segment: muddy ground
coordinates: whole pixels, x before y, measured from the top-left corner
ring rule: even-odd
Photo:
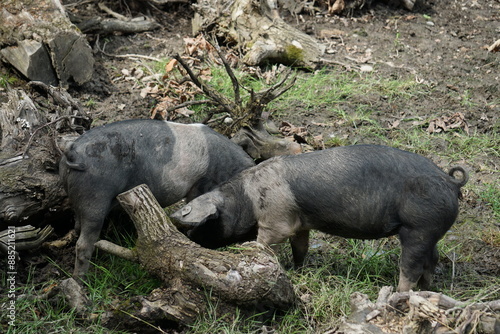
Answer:
[[[327,67],[330,71],[373,71],[379,76],[389,78],[412,78],[426,87],[426,94],[403,101],[387,99],[384,95],[367,95],[341,106],[348,114],[356,103],[368,105],[379,112],[370,115],[388,129],[396,125],[401,128],[411,127],[420,121],[422,127],[429,125],[423,121],[442,116],[449,117],[458,112],[463,114],[471,135],[500,131],[500,53],[487,52],[487,47],[500,38],[500,2],[494,0],[462,1],[443,0],[420,2],[412,13],[397,6],[374,2],[370,7],[355,11],[349,16],[328,16],[325,8],[320,8],[312,14],[291,15],[285,12],[280,13],[289,23],[315,36],[324,44],[327,51],[317,68]],[[191,36],[190,18],[192,13],[188,5],[176,4],[159,11],[154,9],[149,12],[163,27],[159,30],[133,35],[88,36],[95,51],[96,71],[93,81],[80,88],[70,88],[70,93],[87,107],[97,125],[116,120],[148,117],[155,102],[151,97],[140,97],[140,88],[124,78],[123,70],[130,70],[141,65],[143,59],[130,56],[120,57],[111,56],[138,54],[161,58],[184,52],[184,37]],[[289,110],[281,110],[275,122],[287,121],[306,127],[311,135],[335,136],[343,138],[346,143],[363,142],[364,138],[356,131],[362,124],[335,123],[330,115],[318,110],[305,109],[298,103]],[[464,270],[491,276],[500,276],[500,250],[497,237],[496,243],[477,239],[470,247],[473,260],[464,265]],[[485,156],[471,163],[466,155],[452,162],[431,156],[443,168],[453,163],[465,165],[471,172],[469,184],[496,183],[500,174],[500,156]],[[478,224],[484,223],[494,227],[493,233],[500,234],[500,224],[474,192],[469,190],[462,204],[460,220],[468,219]],[[55,261],[70,272],[74,255],[66,250],[60,254],[50,254]],[[76,11],[97,11],[95,2],[87,1],[70,9]],[[54,274],[46,271],[40,273],[36,281],[43,281]],[[36,264],[38,260],[35,256],[30,259],[30,264]]]
[[[331,71],[363,73],[373,71],[382,78],[406,79],[411,78],[422,85],[425,94],[408,99],[391,99],[379,93],[356,97],[358,101],[341,102],[339,107],[347,113],[354,113],[357,104],[369,105],[371,109],[378,111],[369,116],[388,130],[386,136],[390,137],[390,129],[396,127],[403,129],[419,126],[426,128],[430,120],[440,117],[448,118],[458,113],[462,113],[470,135],[498,132],[500,128],[500,53],[487,52],[487,48],[500,37],[500,2],[495,0],[463,1],[444,0],[440,1],[420,1],[412,12],[394,5],[374,1],[371,6],[353,11],[351,15],[329,16],[326,8],[317,7],[314,12],[294,15],[282,10],[281,15],[288,23],[314,36],[325,45],[326,52],[316,69],[326,68]],[[192,37],[190,18],[192,13],[188,5],[172,5],[163,11],[151,10],[152,16],[163,25],[162,29],[135,35],[89,36],[97,59],[95,79],[83,88],[71,92],[83,102],[93,101],[91,112],[95,125],[117,120],[149,116],[155,101],[150,97],[140,97],[140,87],[124,79],[123,69],[130,71],[146,62],[142,58],[109,56],[138,54],[160,58],[184,52],[184,37]],[[374,137],[365,138],[359,130],[363,125],[337,122],[330,113],[320,109],[310,110],[298,103],[285,110],[278,110],[274,120],[278,125],[283,121],[288,121],[297,126],[305,126],[311,136],[322,135],[325,140],[331,137],[342,138],[344,143],[378,143]],[[438,165],[446,169],[452,164],[462,164],[472,171],[470,184],[498,183],[500,163],[499,156],[483,156],[471,162],[465,153],[454,161],[428,154]],[[486,254],[480,255],[487,261],[477,261],[478,266],[487,266],[478,270],[500,275],[500,249],[486,247]],[[472,191],[461,214],[465,217],[482,217],[480,210],[491,210],[480,203],[477,194]],[[436,151],[446,149],[447,144],[445,140],[434,143]],[[96,6],[91,3],[75,9],[94,11]],[[500,226],[496,221],[497,233]]]

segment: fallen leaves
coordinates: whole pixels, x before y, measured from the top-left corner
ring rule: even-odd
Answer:
[[[309,132],[305,126],[295,126],[291,123],[283,120],[279,129],[282,135],[289,139],[301,144],[303,148],[303,152],[307,151],[311,151],[321,149],[325,149],[323,135],[312,136]]]
[[[436,133],[445,132],[456,129],[461,129],[469,135],[469,127],[467,122],[463,113],[457,112],[451,116],[442,116],[437,118],[430,121],[427,130],[428,133]]]

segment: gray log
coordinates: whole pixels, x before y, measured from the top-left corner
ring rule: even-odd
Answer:
[[[91,49],[84,35],[69,20],[59,0],[42,0],[34,2],[26,0],[4,3],[4,7],[0,12],[0,52],[4,61],[10,64],[30,80],[43,82],[47,84],[55,85],[59,83],[64,86],[72,82],[81,85],[88,81],[92,78],[94,63]]]
[[[156,200],[146,185],[142,185],[116,196],[119,202],[132,219],[139,235],[133,253],[105,244],[107,250],[111,249],[114,254],[138,260],[143,268],[163,281],[166,288],[156,290],[148,297],[140,298],[140,308],[134,307],[125,311],[150,321],[167,319],[186,324],[190,324],[207,309],[207,299],[222,310],[233,310],[224,315],[232,314],[237,306],[243,310],[264,309],[287,309],[293,306],[296,297],[290,281],[275,257],[263,246],[252,243],[243,244],[238,251],[217,251],[203,248],[188,239],[177,230]],[[113,326],[123,321],[120,314],[116,315],[109,313],[104,316],[105,323],[109,326]],[[104,244],[99,242],[100,248]]]

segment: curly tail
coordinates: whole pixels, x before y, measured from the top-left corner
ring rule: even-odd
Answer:
[[[469,178],[469,176],[466,170],[463,168],[459,166],[455,166],[450,169],[448,173],[452,178],[454,183],[458,185],[459,187],[463,187],[467,182]],[[460,179],[455,178],[454,174],[455,174],[456,171],[458,171],[462,174],[462,178]]]

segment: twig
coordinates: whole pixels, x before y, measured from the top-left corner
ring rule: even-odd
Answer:
[[[166,111],[169,112],[182,108],[187,106],[203,104],[214,104],[214,101],[210,100],[197,100],[193,101],[187,101],[178,105],[167,108]]]
[[[206,85],[200,82],[189,66],[185,62],[178,54],[173,56],[174,60],[175,58],[187,72],[191,79],[193,83],[201,89],[206,95],[212,99],[218,104],[223,107],[224,110],[232,115],[232,110],[233,108],[228,106],[223,97],[213,90]]]
[[[132,54],[116,55],[110,54],[101,50],[100,50],[103,54],[110,57],[125,58],[141,58],[155,61],[160,62],[161,60],[161,59],[151,56],[142,55],[136,54]]]
[[[34,131],[30,137],[27,144],[25,149],[21,155],[23,159],[25,159],[30,147],[34,137],[38,131],[46,127],[65,119],[69,121],[70,118],[77,119],[83,119],[86,117],[80,116],[73,116],[69,115],[71,116],[62,116],[52,121],[41,126],[34,130]]]
[[[86,0],[82,1],[73,3],[65,4],[64,7],[69,8],[75,7],[89,3],[91,3],[95,1],[93,0]]]
[[[113,11],[103,3],[99,1],[98,5],[99,9],[100,9],[105,12],[119,20],[127,22],[131,20],[130,19],[120,14]]]
[[[237,106],[241,107],[241,102],[242,102],[240,94],[239,83],[225,57],[223,56],[219,46],[214,37],[212,38],[214,42],[214,43],[210,42],[210,43],[214,48],[222,61],[227,72],[231,80],[233,87],[235,103]]]
[[[158,331],[162,333],[166,334],[168,333],[164,331],[159,327],[155,326],[152,324],[130,313],[120,309],[120,313],[121,312],[149,326],[150,326]]]
[[[210,115],[210,119],[206,120],[205,123],[201,122],[204,124],[208,124],[215,123],[224,119],[229,116],[230,116],[229,114],[225,114],[220,116],[213,119],[211,119],[211,117],[216,113],[211,113]]]
[[[320,58],[320,61],[325,63],[338,65],[342,66],[348,70],[350,70],[354,67],[359,69],[359,67],[357,66],[347,64],[339,61],[331,60],[323,58]]]
[[[274,99],[275,99],[280,96],[288,90],[295,84],[296,80],[296,76],[293,77],[291,81],[287,85],[283,87],[279,90],[277,89],[279,88],[287,81],[289,77],[291,72],[287,70],[287,72],[282,80],[272,86],[268,89],[262,92],[256,93],[259,98],[260,105],[261,104],[265,105],[267,104]],[[273,91],[277,90],[279,91],[275,92]]]
[[[23,159],[24,158],[22,154],[19,155],[11,158],[4,159],[0,161],[0,166],[1,166],[16,162]]]

